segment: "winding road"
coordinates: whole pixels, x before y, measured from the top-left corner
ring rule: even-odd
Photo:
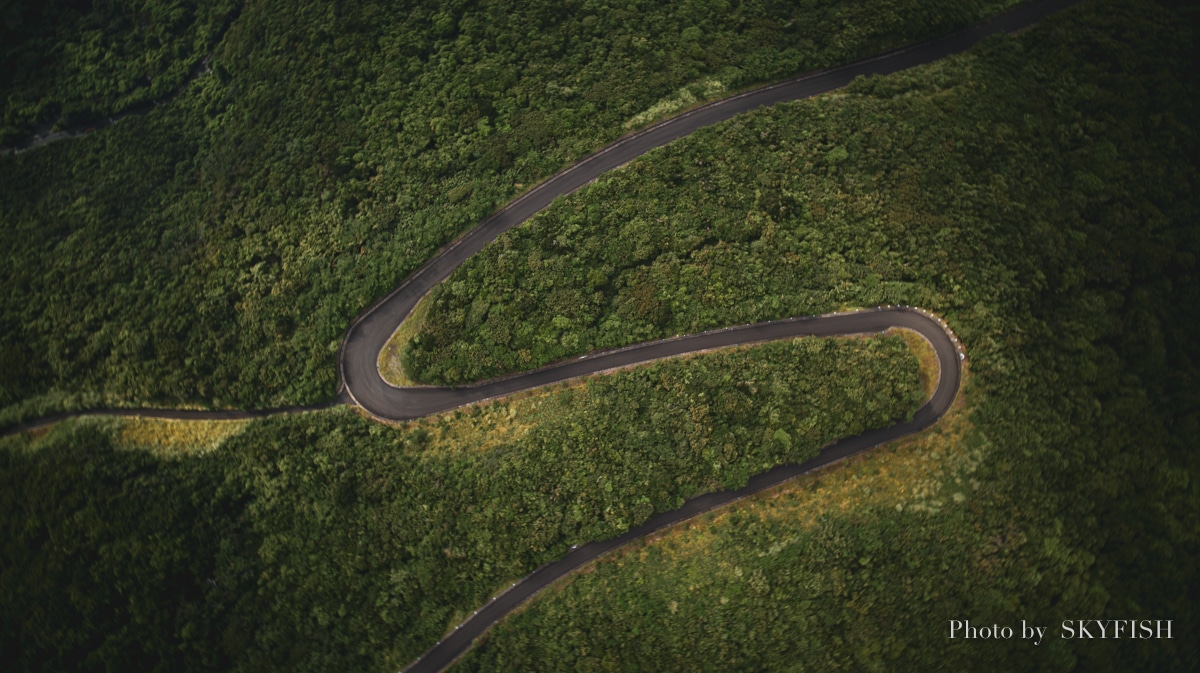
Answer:
[[[365,311],[349,326],[338,357],[343,389],[338,398],[324,405],[260,411],[205,411],[110,409],[49,417],[8,429],[10,433],[46,424],[68,416],[114,414],[184,419],[247,418],[321,408],[348,402],[383,420],[408,420],[553,383],[667,357],[711,349],[804,336],[839,336],[875,333],[902,327],[919,333],[934,347],[939,367],[938,386],[929,400],[907,421],[837,441],[805,463],[780,466],[751,478],[745,488],[697,496],[676,510],[660,513],[620,536],[574,548],[564,558],[541,567],[490,601],[404,670],[408,673],[431,673],[443,670],[469,649],[474,640],[519,605],[569,572],[635,539],[777,485],[795,477],[920,430],[937,422],[952,404],[960,387],[963,350],[945,324],[933,315],[913,307],[889,307],[740,326],[642,344],[565,361],[525,373],[468,386],[398,388],[384,381],[376,361],[387,340],[426,294],[490,242],[548,206],[556,198],[578,190],[605,173],[696,130],[763,106],[806,98],[845,86],[858,76],[891,73],[962,52],[990,34],[1018,31],[1082,0],[1038,0],[952,35],[740,94],[695,109],[625,137],[546,180],[450,244],[391,293]]]
[[[407,420],[441,412],[468,404],[619,367],[702,350],[804,336],[840,336],[906,328],[921,334],[934,348],[939,366],[939,382],[931,398],[907,421],[837,441],[805,463],[780,466],[752,478],[744,488],[695,497],[676,510],[660,513],[620,536],[574,548],[562,559],[542,566],[487,603],[403,671],[407,673],[434,673],[444,670],[469,649],[476,638],[532,596],[574,570],[635,539],[725,505],[889,441],[912,434],[934,424],[952,406],[961,382],[962,348],[944,323],[927,312],[909,307],[890,307],[742,326],[642,344],[562,362],[524,373],[469,386],[399,388],[385,382],[378,368],[378,355],[392,334],[426,294],[497,237],[550,205],[555,198],[574,192],[606,173],[696,130],[764,106],[803,99],[843,87],[859,76],[892,73],[964,51],[986,36],[1023,29],[1081,0],[1043,0],[1022,5],[1007,13],[954,34],[839,67],[827,69],[737,95],[695,109],[625,137],[551,177],[494,214],[449,245],[390,294],[365,311],[352,323],[342,344],[339,362],[345,393],[361,408],[380,419]]]
[[[803,336],[843,336],[901,328],[916,331],[934,346],[940,371],[934,395],[907,421],[837,441],[803,464],[782,465],[752,478],[746,487],[690,499],[677,510],[661,512],[622,535],[573,549],[563,558],[543,566],[495,597],[408,667],[405,673],[437,673],[455,662],[477,638],[523,602],[573,570],[641,536],[769,488],[787,480],[932,425],[948,410],[959,390],[963,352],[948,328],[931,314],[907,306],[749,325],[653,342],[587,356],[480,384],[451,387],[395,387],[384,380],[378,369],[378,352],[423,297],[487,244],[551,204],[554,199],[577,190],[607,172],[687,134],[757,108],[818,95],[844,86],[856,77],[896,72],[962,52],[989,35],[1023,29],[1080,0],[1038,0],[949,36],[750,91],[693,110],[625,137],[546,180],[453,242],[397,288],[354,321],[343,340],[340,360],[342,380],[352,401],[379,419],[407,420],[528,389],[615,368],[701,350]]]
[[[625,137],[594,154],[561,171],[484,220],[481,224],[452,242],[390,294],[366,310],[351,325],[343,341],[338,364],[345,389],[353,402],[380,419],[407,420],[481,400],[627,364],[708,348],[816,333],[804,332],[768,337],[765,326],[746,328],[746,332],[724,332],[722,338],[694,335],[691,349],[655,343],[634,348],[640,357],[607,354],[546,368],[484,384],[452,388],[398,388],[383,380],[378,368],[378,355],[394,332],[421,299],[452,272],[504,232],[523,223],[559,197],[574,192],[604,174],[692,132],[764,106],[803,99],[840,88],[860,76],[892,73],[967,50],[985,36],[1023,29],[1081,0],[1039,0],[954,34],[839,67],[824,70],[739,94],[695,109]],[[869,331],[864,322],[864,329],[830,330],[827,335]]]
[[[482,607],[406,669],[404,673],[435,673],[446,668],[469,649],[475,639],[529,598],[574,570],[638,538],[773,487],[804,474],[933,425],[951,406],[960,387],[962,351],[958,342],[939,319],[919,309],[908,307],[891,307],[749,325],[646,344],[553,366],[500,381],[456,389],[432,388],[424,396],[421,389],[404,389],[403,395],[394,398],[414,404],[410,413],[431,413],[481,399],[607,369],[699,350],[805,336],[839,336],[880,332],[894,328],[907,328],[920,334],[934,347],[939,367],[938,385],[930,399],[907,421],[839,440],[823,448],[817,457],[799,464],[782,465],[752,477],[744,488],[706,494],[691,499],[678,509],[653,515],[646,522],[616,537],[579,546],[559,560],[542,566]]]

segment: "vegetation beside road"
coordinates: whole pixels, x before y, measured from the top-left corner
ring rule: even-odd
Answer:
[[[848,0],[661,3],[637,0],[610,7],[589,1],[488,2],[421,0],[398,12],[369,2],[315,3],[293,0],[248,0],[212,52],[211,73],[190,83],[171,103],[88,136],[0,160],[0,426],[58,411],[101,406],[184,406],[266,408],[326,401],[337,391],[337,346],[352,317],[422,264],[437,248],[534,183],[620,135],[647,110],[671,111],[689,96],[697,99],[818,68],[953,30],[1011,4],[1008,0],[890,0],[885,7]]]
[[[614,536],[700,492],[743,485],[749,476],[782,462],[804,461],[829,441],[910,416],[923,402],[918,361],[900,336],[839,339],[800,339],[668,360],[394,428],[342,409],[224,424],[88,418],[63,422],[45,430],[0,440],[0,645],[15,669],[30,671],[115,670],[164,671],[200,670],[395,671],[413,659],[500,587],[564,553],[570,545]]]
[[[427,297],[417,303],[410,313],[396,329],[379,353],[377,359],[377,364],[381,377],[387,382],[394,386],[401,387],[418,385],[418,382],[412,380],[403,369],[403,350],[417,333],[428,314],[431,304]]]
[[[1139,640],[949,641],[947,620],[1056,626],[1064,619],[1133,616],[1195,624],[1200,594],[1200,459],[1195,438],[1200,422],[1195,316],[1200,314],[1200,221],[1194,7],[1134,0],[1090,1],[1015,38],[992,38],[968,54],[893,76],[859,81],[842,94],[767,110],[693,136],[548,211],[527,229],[513,232],[448,283],[427,323],[430,332],[450,326],[447,352],[482,347],[494,313],[539,316],[511,336],[546,358],[597,343],[610,316],[644,335],[696,329],[718,319],[752,320],[852,303],[910,303],[941,312],[966,344],[971,373],[962,408],[919,440],[725,513],[603,562],[510,617],[457,667],[462,670],[644,670],[668,671],[789,669],[1191,671],[1200,666],[1200,650],[1192,640]],[[553,298],[574,293],[590,298],[596,319],[556,326]],[[497,288],[485,318],[472,324],[466,301],[478,285]],[[590,246],[621,231],[635,244],[612,251]],[[642,296],[656,312],[623,312]],[[604,269],[608,283],[588,285],[590,269]],[[590,207],[606,202],[613,208],[589,223]],[[501,294],[509,287],[527,288],[529,301]],[[656,293],[635,292],[645,277],[655,280]]]
[[[1129,225],[1094,221],[1119,208],[1138,213],[1143,201],[1162,202],[1167,223],[1176,223],[1191,206],[1188,181],[1194,173],[1170,124],[1187,125],[1181,57],[1165,52],[1188,42],[1185,33],[1164,26],[1163,12],[1137,23],[1140,30],[1167,32],[1168,45],[1151,54],[1132,31],[1078,36],[1101,62],[1090,65],[1060,48],[1044,30],[1027,39],[995,38],[972,55],[890,77],[860,80],[843,93],[758,111],[691,135],[646,156],[555,204],[466,263],[431,294],[433,306],[405,356],[405,369],[416,381],[452,385],[524,370],[578,354],[727,325],[828,312],[849,305],[912,304],[955,318],[1008,311],[1012,303],[1036,305],[1042,291],[1082,284],[1092,262],[1117,274],[1120,262],[1095,256],[1127,254],[1120,246],[1140,247]],[[1123,238],[1095,251],[1091,229],[1117,227]],[[1054,71],[1043,73],[1022,65],[1030,59]],[[1118,54],[1104,41],[1125,39]],[[1149,99],[1136,100],[1127,91],[1145,92]],[[982,335],[969,319],[963,328]],[[1112,31],[1107,25],[1079,31]]]
[[[1192,671],[1200,662],[1194,641],[1089,641],[1034,650],[1019,642],[949,643],[942,628],[948,619],[1053,624],[1060,618],[1135,616],[1196,623],[1200,496],[1195,318],[1200,312],[1197,147],[1194,8],[1137,0],[1093,0],[1016,38],[994,38],[966,56],[890,77],[865,80],[831,97],[750,115],[656,153],[554,207],[529,230],[572,246],[570,259],[519,232],[496,247],[495,262],[535,260],[564,293],[584,292],[632,329],[667,334],[688,325],[877,303],[915,303],[945,315],[967,346],[972,373],[960,415],[898,452],[875,456],[770,502],[731,509],[712,523],[596,567],[501,626],[462,666],[468,670],[626,667],[666,671],[812,665],[825,667]],[[736,402],[746,393],[711,370],[690,389],[696,358],[679,363],[667,391],[654,391],[654,368],[392,430],[337,411],[253,422],[214,451],[168,461],[118,447],[116,421],[79,420],[7,444],[3,452],[3,649],[28,668],[396,669],[510,579],[590,535],[614,532],[646,511],[698,487],[755,472],[785,444],[769,414],[729,442],[740,455],[711,468],[703,445],[690,468],[669,462],[707,436],[689,431],[700,393],[723,387]],[[285,111],[230,141],[192,194],[193,128],[215,134],[230,123],[184,124],[176,108],[42,156],[97,158],[44,189],[112,180],[58,203],[91,224],[38,231],[21,195],[0,202],[36,239],[54,242],[63,267],[35,245],[14,254],[5,295],[43,304],[33,328],[6,303],[4,349],[5,402],[53,399],[38,381],[137,399],[287,399],[319,394],[331,380],[281,377],[282,372],[317,372],[341,329],[302,334],[305,324],[332,326],[394,283],[416,224],[384,229],[375,190],[400,184],[399,168],[369,175],[332,145],[290,145],[268,129],[299,128],[298,138],[345,138],[367,159],[375,150],[352,142],[362,122],[308,129]],[[653,289],[628,296],[570,271],[571,259],[592,262],[582,230],[601,240],[631,223],[627,278]],[[449,339],[419,347],[492,347],[468,329],[472,273],[492,274],[486,253],[442,291]],[[154,258],[136,231],[108,236],[102,222],[135,221],[158,207],[174,223],[189,209],[206,217],[204,237],[190,239],[168,225],[142,227],[177,252]],[[534,307],[536,357],[555,358],[603,332]],[[36,196],[48,161],[30,153],[0,167],[0,183]],[[305,210],[306,180],[287,178],[306,150],[316,177],[329,170],[325,221]],[[795,394],[801,381],[878,390],[857,370],[806,373],[784,387],[759,388],[757,395]],[[141,158],[143,170],[108,170],[99,147],[130,148],[137,141],[174,150]],[[147,297],[179,304],[153,329],[122,331]],[[595,194],[609,195],[632,216],[624,223],[582,209]],[[251,110],[272,109],[244,72],[233,76]],[[462,208],[489,209],[482,180],[456,193]],[[688,228],[695,211],[677,193],[702,198],[712,230]],[[429,219],[421,254],[449,235],[448,219]],[[829,423],[853,420],[860,406],[825,400]],[[150,289],[163,278],[185,279],[171,290],[134,291],[121,270]],[[483,326],[517,299],[487,297]],[[139,196],[185,193],[193,200],[116,198],[118,185]],[[129,360],[101,355],[141,333]],[[277,364],[293,351],[313,356],[293,370]],[[615,410],[639,415],[615,428],[601,424]],[[214,360],[213,334],[238,335]],[[61,350],[39,346],[66,323]],[[300,231],[314,232],[301,254],[288,247]],[[88,301],[89,292],[108,287],[119,301]],[[576,448],[612,446],[623,462]],[[215,79],[198,84],[196,96],[221,93]],[[89,277],[98,249],[114,261]],[[189,282],[212,291],[194,308]],[[252,168],[266,156],[280,158],[273,173]],[[443,156],[450,135],[419,151]],[[679,629],[674,619],[699,620],[711,629]],[[409,211],[449,219],[460,208]],[[471,359],[433,374],[462,376]],[[250,127],[243,110],[213,107]],[[287,208],[271,189],[295,190]],[[317,104],[316,118],[341,119]]]

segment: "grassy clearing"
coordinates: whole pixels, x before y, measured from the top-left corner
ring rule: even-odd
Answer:
[[[920,368],[920,376],[921,386],[927,399],[931,397],[937,387],[940,376],[940,366],[937,359],[936,352],[931,344],[922,336],[915,332],[905,329],[891,330],[898,333],[905,342],[918,361]]]
[[[178,458],[214,451],[230,438],[242,432],[250,421],[245,420],[197,421],[134,418],[121,420],[116,438],[116,445],[147,450],[160,459]]]
[[[408,376],[403,365],[403,354],[412,338],[418,333],[430,309],[431,302],[428,295],[416,305],[411,313],[399,326],[379,353],[377,365],[380,373],[384,380],[397,387],[420,385]]]

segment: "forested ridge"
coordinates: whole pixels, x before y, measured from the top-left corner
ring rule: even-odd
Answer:
[[[560,203],[465,267],[440,292],[410,362],[428,378],[462,379],[510,368],[497,342],[532,364],[620,340],[849,305],[916,303],[946,317],[971,354],[961,408],[922,437],[600,563],[498,627],[459,667],[468,670],[729,670],[733,669],[1196,670],[1200,661],[1194,641],[949,642],[947,619],[1049,624],[1065,618],[1197,618],[1198,409],[1195,346],[1197,222],[1195,9],[1144,0],[1092,0],[1017,37],[993,37],[966,55],[896,75],[862,80],[840,93],[744,116],[652,154]],[[734,484],[780,460],[802,460],[828,439],[912,412],[917,370],[896,339],[794,342],[672,361],[393,429],[339,409],[198,431],[140,421],[83,419],[0,441],[1,650],[22,669],[396,670],[492,593],[573,543],[613,534],[699,490]],[[371,61],[359,38],[386,34],[385,16],[354,5],[334,10],[250,3],[214,51],[213,75],[196,80],[172,104],[89,137],[0,160],[5,259],[0,373],[6,422],[50,409],[105,403],[265,404],[332,394],[332,352],[349,316],[384,292],[442,242],[530,182],[644,117],[706,94],[712,63],[687,60],[685,32],[703,54],[721,44],[719,22],[655,23],[650,6],[630,30],[664,42],[658,90],[622,70],[610,107],[571,117],[583,98],[547,86],[579,67],[552,68],[577,42],[531,39],[522,62],[546,66],[520,103],[554,131],[520,146],[516,112],[480,130],[475,98],[407,96],[414,119],[372,101],[373,63],[405,63],[441,96],[437,78],[462,71],[478,33],[508,25],[499,13],[482,28],[414,9],[438,53]],[[547,37],[583,30],[584,11],[565,4],[537,29]],[[846,22],[811,54],[853,52],[859,23]],[[772,47],[766,32],[720,56],[746,63]],[[489,175],[479,165],[491,141],[512,164]],[[599,250],[590,240],[628,240],[618,251]],[[304,75],[335,68],[339,82]],[[500,329],[520,308],[528,322]],[[541,300],[522,307],[517,289]]]
[[[0,439],[0,648],[16,671],[180,670],[395,671],[415,658],[498,588],[563,555],[568,546],[618,534],[700,492],[744,485],[749,476],[781,463],[803,461],[830,441],[909,417],[924,400],[917,362],[900,336],[855,339],[802,339],[666,361],[398,427],[384,426],[343,408],[236,424],[107,419],[74,419],[35,433]]]
[[[434,380],[487,375],[596,347],[736,321],[827,310],[843,304],[913,303],[942,313],[966,345],[970,366],[963,406],[922,437],[848,468],[638,545],[542,596],[500,625],[457,667],[463,670],[970,670],[1193,671],[1200,665],[1194,640],[1062,640],[1057,626],[1065,619],[1158,618],[1190,629],[1197,617],[1200,492],[1196,435],[1200,413],[1194,320],[1200,310],[1197,147],[1194,6],[1129,0],[1086,2],[1016,37],[992,37],[967,54],[895,75],[858,81],[842,93],[761,111],[694,135],[559,203],[467,264],[432,299],[424,330],[409,355],[413,371]],[[1021,620],[1051,627],[1048,642],[949,640],[949,619],[1019,627]],[[519,311],[523,321],[503,335],[504,320]],[[614,237],[630,243],[616,248],[593,244]]]
[[[61,410],[116,406],[273,407],[326,401],[337,391],[337,346],[351,319],[419,266],[433,251],[535,182],[639,125],[701,99],[951,31],[1012,4],[1004,0],[893,2],[886,9],[850,0],[710,2],[505,2],[311,3],[292,0],[254,0],[244,3],[211,52],[210,73],[190,82],[172,102],[91,135],[0,158],[0,426]],[[98,4],[54,39],[72,44],[85,39],[84,25],[115,12],[134,22],[135,6]],[[113,50],[103,63],[139,63],[159,52]],[[119,79],[91,83],[114,96],[125,95]],[[14,84],[3,93],[14,107],[24,90]],[[176,59],[191,65],[198,52],[181,48]]]
[[[715,327],[883,304],[915,304],[954,318],[1023,304],[1036,309],[1045,290],[1076,287],[1091,273],[1121,288],[1133,263],[1125,244],[1167,274],[1185,270],[1193,235],[1183,224],[1193,207],[1189,192],[1194,171],[1182,144],[1191,140],[1182,57],[1144,53],[1142,41],[1159,34],[1173,45],[1188,44],[1189,34],[1146,20],[1115,36],[1089,35],[1088,47],[1101,62],[1092,69],[1050,53],[1054,40],[1039,36],[1039,62],[1058,70],[1013,72],[1030,56],[1012,40],[1005,62],[994,39],[986,61],[971,60],[962,74],[937,64],[925,75],[866,79],[826,98],[843,104],[790,103],[751,113],[679,140],[559,201],[464,264],[429,296],[427,312],[404,355],[406,374],[430,384],[458,384],[536,367],[566,357]],[[1151,237],[1128,224],[1095,223],[1119,213],[1152,221]],[[969,339],[980,335],[974,320],[950,322]]]

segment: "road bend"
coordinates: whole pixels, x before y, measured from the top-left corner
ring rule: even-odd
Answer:
[[[905,307],[890,307],[742,326],[643,344],[557,363],[537,370],[469,386],[398,388],[384,381],[376,364],[379,352],[422,297],[491,241],[547,207],[555,198],[572,193],[605,173],[690,133],[760,107],[807,98],[841,88],[860,76],[889,74],[965,51],[987,36],[1024,29],[1081,0],[1042,0],[1021,5],[1009,12],[946,37],[914,45],[840,67],[823,70],[711,103],[629,135],[562,171],[510,203],[448,246],[386,297],[365,311],[350,327],[341,347],[340,370],[347,394],[368,413],[383,419],[406,420],[602,371],[703,350],[805,336],[841,336],[879,332],[894,328],[907,328],[920,334],[933,346],[939,367],[939,380],[933,396],[910,419],[835,442],[805,463],[780,466],[755,476],[741,489],[703,495],[689,500],[679,509],[654,515],[643,524],[619,536],[574,548],[564,558],[542,566],[491,600],[405,669],[405,673],[435,673],[451,665],[490,627],[541,590],[576,569],[633,540],[893,440],[915,433],[935,423],[951,406],[961,383],[962,348],[943,322],[922,310]]]
[[[887,307],[740,326],[641,344],[564,361],[531,371],[468,386],[399,388],[383,380],[376,361],[386,342],[423,296],[500,234],[528,220],[558,197],[572,193],[603,174],[690,133],[760,107],[807,98],[841,88],[858,76],[890,74],[964,51],[990,35],[1021,30],[1082,0],[1037,0],[952,35],[903,48],[843,66],[826,69],[710,103],[627,136],[562,171],[527,192],[448,245],[386,297],[375,303],[352,322],[343,340],[338,363],[344,389],[335,400],[323,405],[254,411],[198,411],[155,409],[105,409],[45,418],[5,430],[5,435],[78,415],[125,415],[180,419],[248,418],[313,410],[344,403],[356,404],[380,420],[408,420],[575,378],[668,357],[726,347],[808,336],[828,337],[878,333],[895,328],[914,330],[933,345],[939,368],[939,382],[932,396],[910,419],[834,442],[804,463],[779,466],[751,478],[744,488],[696,496],[674,511],[659,513],[622,535],[575,548],[563,558],[542,566],[491,600],[405,669],[405,673],[433,673],[445,669],[470,648],[472,642],[520,604],[572,571],[633,540],[746,497],[890,441],[915,433],[937,422],[952,405],[961,383],[962,348],[941,319],[913,307]]]

